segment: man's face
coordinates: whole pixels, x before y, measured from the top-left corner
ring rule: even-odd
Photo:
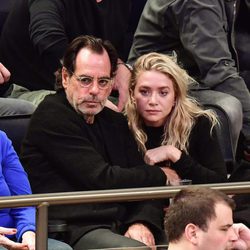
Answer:
[[[82,48],[79,52],[76,58],[76,63],[75,70],[72,75],[64,67],[62,72],[63,84],[67,98],[70,103],[78,113],[82,114],[84,117],[93,116],[100,112],[103,108],[112,88],[112,84],[110,79],[111,65],[109,57],[106,51],[102,54],[97,54],[93,52],[87,48]]]
[[[223,203],[217,203],[215,207],[216,216],[217,217],[208,222],[208,227],[207,231],[202,231],[204,230],[199,229],[198,234],[199,238],[197,246],[197,249],[202,250],[224,250],[231,249],[232,243],[232,241],[237,239],[237,237],[232,227],[233,222],[232,217],[232,209],[225,204]]]

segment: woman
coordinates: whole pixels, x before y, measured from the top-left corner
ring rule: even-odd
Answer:
[[[191,179],[193,184],[205,183],[222,182],[226,180],[226,169],[220,149],[216,132],[214,128],[218,121],[214,113],[210,110],[203,110],[195,100],[188,96],[188,87],[192,79],[188,75],[185,71],[181,68],[168,56],[157,53],[150,53],[140,57],[135,63],[130,82],[130,90],[129,99],[125,111],[128,118],[129,125],[137,142],[140,151],[144,154],[144,158],[147,163],[151,165],[168,165],[168,179],[171,184],[175,184],[182,179]]]
[[[35,207],[23,207],[21,208],[8,208],[0,209],[0,249],[6,249],[1,247],[2,246],[8,249],[29,250],[35,250]],[[31,190],[27,175],[22,166],[10,140],[8,138],[4,132],[0,131],[0,196],[23,195],[27,195],[31,194]],[[55,240],[49,239],[49,249],[58,250],[68,250],[72,249],[67,244]]]

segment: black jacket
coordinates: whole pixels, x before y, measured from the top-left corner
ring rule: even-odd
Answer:
[[[60,65],[59,61],[62,57],[67,46],[73,39],[80,35],[91,35],[110,40],[116,48],[120,57],[124,57],[124,41],[128,24],[130,8],[130,0],[107,0],[97,3],[96,1],[88,0],[17,0],[9,14],[2,31],[0,45],[0,62],[4,64],[12,73],[10,82],[18,84],[32,90],[48,89],[53,91],[55,82],[54,73]],[[4,93],[8,85],[5,85],[0,87],[0,95]]]
[[[136,58],[143,54],[154,51],[166,54],[171,54],[174,50],[177,54],[178,62],[187,70],[189,74],[199,82],[207,87],[212,88],[221,83],[241,82],[245,84],[243,79],[238,76],[238,60],[234,44],[234,26],[236,15],[236,4],[237,0],[209,0],[205,1],[201,0],[193,0],[189,1],[181,0],[148,0],[142,14],[135,34],[133,43],[129,57],[129,63],[133,63]]]
[[[165,176],[159,168],[145,165],[138,151],[137,146],[128,128],[127,121],[123,115],[106,108],[95,116],[95,123],[90,125],[86,123],[82,116],[76,113],[66,99],[64,91],[45,98],[33,115],[27,135],[24,142],[21,157],[22,162],[29,176],[33,192],[40,193],[99,190],[110,189],[161,186],[166,184]],[[49,217],[55,219],[66,219],[72,230],[71,242],[91,229],[103,226],[109,227],[118,220],[121,224],[121,230],[126,230],[128,225],[137,221],[146,223],[156,235],[162,227],[163,221],[163,211],[161,203],[141,202],[133,204],[119,204],[115,203],[66,206],[56,206],[50,208]]]

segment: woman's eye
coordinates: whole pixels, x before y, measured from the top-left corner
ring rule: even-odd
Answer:
[[[159,94],[159,95],[164,97],[165,96],[169,93],[166,91],[161,91]]]
[[[149,91],[147,90],[140,90],[141,95],[146,96],[150,95],[149,94]]]

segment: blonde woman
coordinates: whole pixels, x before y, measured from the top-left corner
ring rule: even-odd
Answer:
[[[168,179],[171,185],[182,179],[191,179],[193,184],[204,183],[222,182],[226,180],[226,167],[219,147],[217,135],[214,128],[218,121],[214,113],[210,110],[205,110],[193,99],[188,94],[188,89],[191,79],[185,71],[177,65],[173,59],[169,56],[157,53],[150,53],[140,57],[135,63],[131,78],[129,99],[125,109],[131,131],[132,131],[137,142],[139,150],[143,153],[145,162],[152,165],[168,166]]]

